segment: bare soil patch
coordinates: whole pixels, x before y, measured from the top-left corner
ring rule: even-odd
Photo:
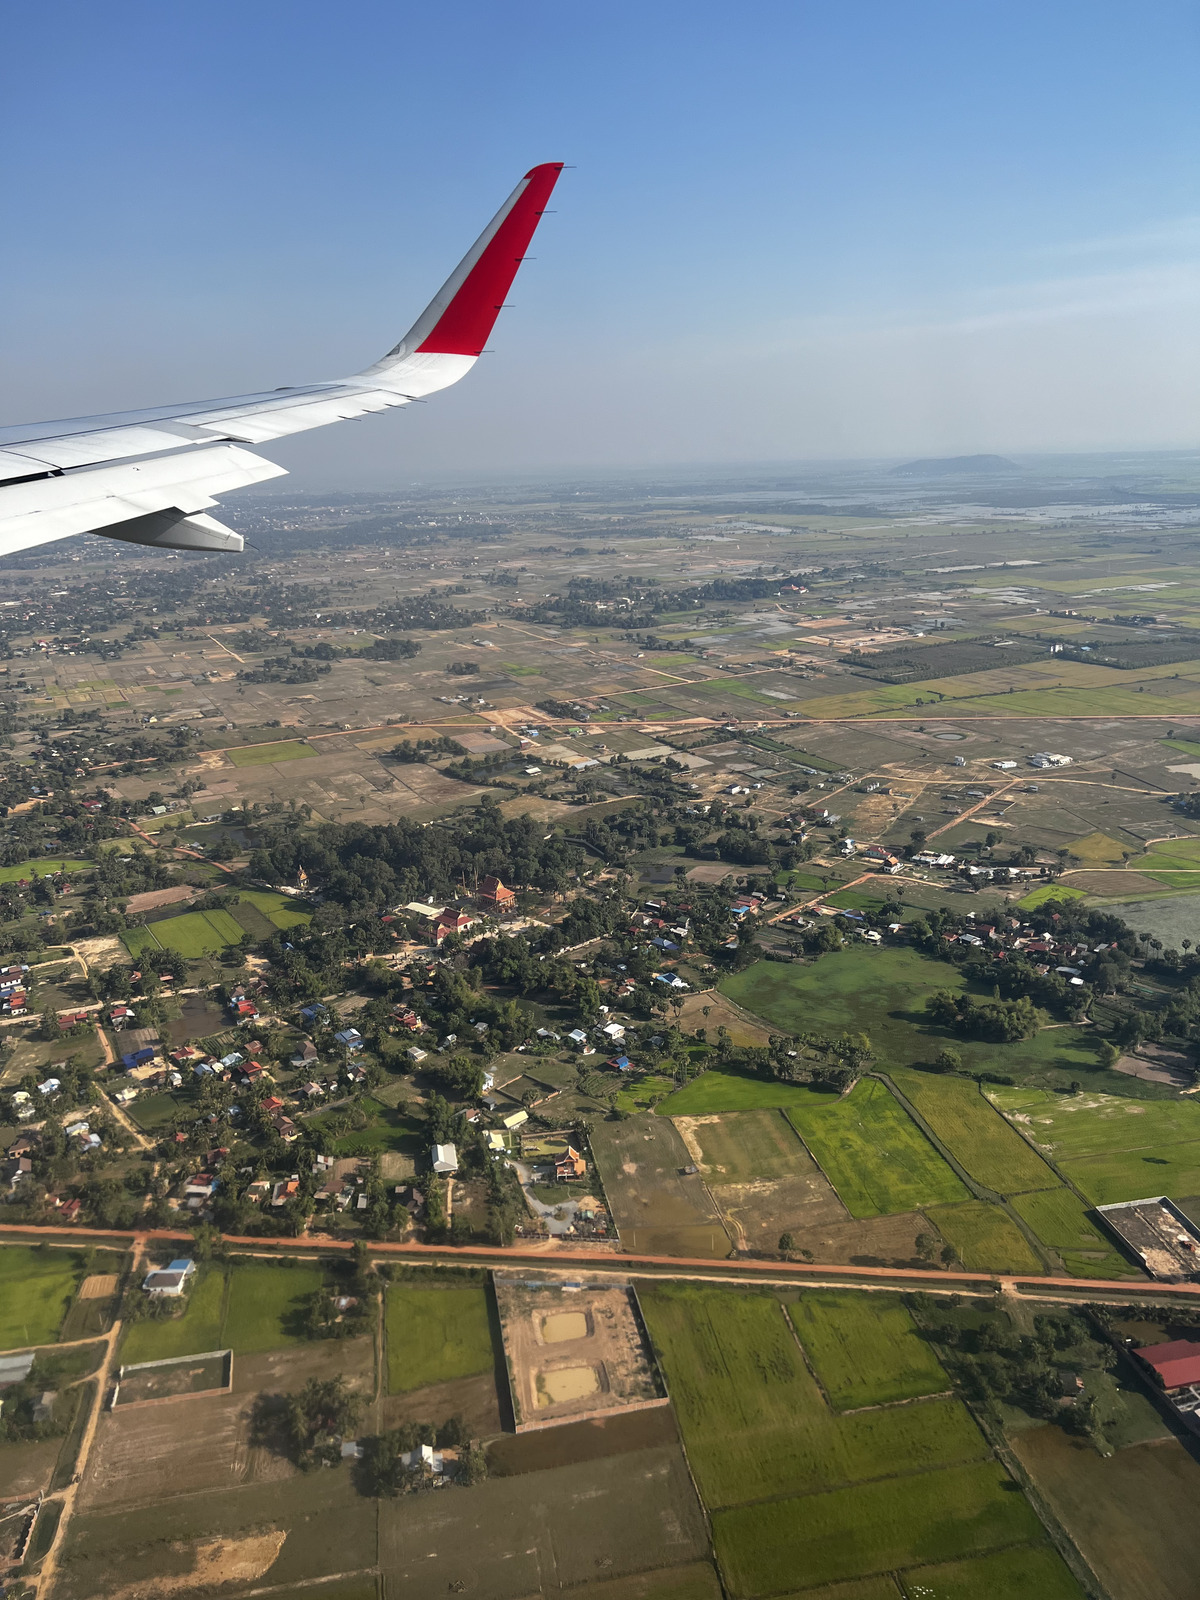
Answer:
[[[173,887],[139,893],[131,896],[127,904],[127,912],[139,913],[178,903],[189,903],[197,897],[199,891],[188,885],[178,885]]]
[[[84,1279],[78,1291],[78,1299],[86,1301],[104,1299],[108,1298],[116,1293],[119,1280],[117,1274],[93,1274]]]
[[[532,1282],[508,1272],[493,1274],[505,1349],[517,1432],[629,1407],[666,1404],[642,1328],[631,1286],[573,1280]]]
[[[1135,1053],[1122,1055],[1114,1065],[1114,1070],[1140,1079],[1167,1084],[1180,1089],[1192,1086],[1193,1061],[1186,1053],[1173,1050],[1159,1044],[1145,1043]]]
[[[208,1589],[235,1582],[248,1582],[262,1577],[276,1561],[287,1537],[286,1530],[273,1530],[238,1538],[220,1538],[196,1543],[191,1550],[193,1565],[190,1572],[159,1576],[147,1583],[134,1582],[116,1591],[110,1600],[157,1600],[161,1596],[178,1594],[201,1588]],[[187,1546],[177,1545],[172,1548],[183,1554]]]
[[[1064,874],[1065,885],[1098,896],[1162,893],[1163,885],[1139,872],[1118,868],[1083,870]]]
[[[489,1372],[431,1385],[404,1393],[386,1396],[382,1402],[385,1428],[393,1428],[408,1422],[440,1424],[454,1416],[461,1417],[469,1435],[477,1439],[488,1439],[501,1433],[504,1424],[494,1374]]]
[[[656,1408],[561,1425],[557,1427],[519,1435],[507,1434],[493,1441],[488,1450],[489,1471],[495,1476],[509,1476],[564,1467],[577,1463],[659,1446],[677,1444],[678,1436],[671,1407]]]
[[[47,1487],[54,1469],[62,1442],[58,1437],[29,1443],[0,1445],[0,1501],[22,1501],[33,1498],[41,1490]]]
[[[723,1026],[727,1029],[734,1045],[767,1045],[774,1031],[768,1022],[737,1006],[716,989],[689,996],[684,1000],[680,1015],[680,1025],[687,1032],[702,1027],[708,1028],[710,1039],[715,1039],[717,1029]]]
[[[638,1253],[725,1257],[730,1253],[730,1241],[726,1226],[700,1174],[686,1170],[696,1164],[670,1118],[644,1114],[619,1123],[598,1122],[592,1130],[592,1146],[621,1243],[625,1249]]]

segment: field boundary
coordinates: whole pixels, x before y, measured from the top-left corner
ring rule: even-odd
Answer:
[[[114,1412],[119,1406],[124,1410],[167,1404],[198,1397],[231,1393],[233,1384],[234,1354],[231,1348],[120,1366],[107,1409]],[[125,1401],[120,1400],[121,1388],[126,1379],[154,1370],[217,1361],[223,1363],[223,1380],[221,1384],[172,1394]]]

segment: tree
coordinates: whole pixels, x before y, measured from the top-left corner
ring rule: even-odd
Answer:
[[[788,1255],[793,1251],[795,1247],[793,1234],[789,1231],[786,1231],[780,1235],[778,1243],[778,1248],[781,1253]]]
[[[293,1461],[304,1470],[320,1465],[336,1465],[340,1459],[342,1441],[353,1433],[362,1411],[363,1399],[350,1391],[343,1378],[337,1376],[326,1380],[311,1378],[299,1392],[285,1395],[278,1411],[287,1452]]]
[[[937,1240],[931,1233],[921,1232],[915,1238],[915,1251],[920,1260],[932,1263],[935,1259],[937,1254]]]
[[[959,1051],[951,1047],[947,1047],[941,1051],[935,1059],[933,1064],[937,1071],[945,1073],[958,1073],[962,1067],[962,1057]]]

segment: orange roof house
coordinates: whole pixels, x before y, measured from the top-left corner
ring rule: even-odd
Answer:
[[[490,875],[481,880],[477,894],[477,899],[486,909],[497,910],[508,909],[514,905],[516,897],[515,891],[504,885],[498,877]]]

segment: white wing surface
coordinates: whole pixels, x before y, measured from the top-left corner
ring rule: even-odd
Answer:
[[[206,514],[220,494],[285,474],[285,470],[244,448],[316,427],[407,404],[459,381],[482,351],[563,166],[549,162],[526,174],[445,284],[403,339],[377,363],[348,379],[214,401],[187,402],[143,411],[0,428],[0,556],[88,531],[131,542],[170,549],[241,551],[243,537]]]

